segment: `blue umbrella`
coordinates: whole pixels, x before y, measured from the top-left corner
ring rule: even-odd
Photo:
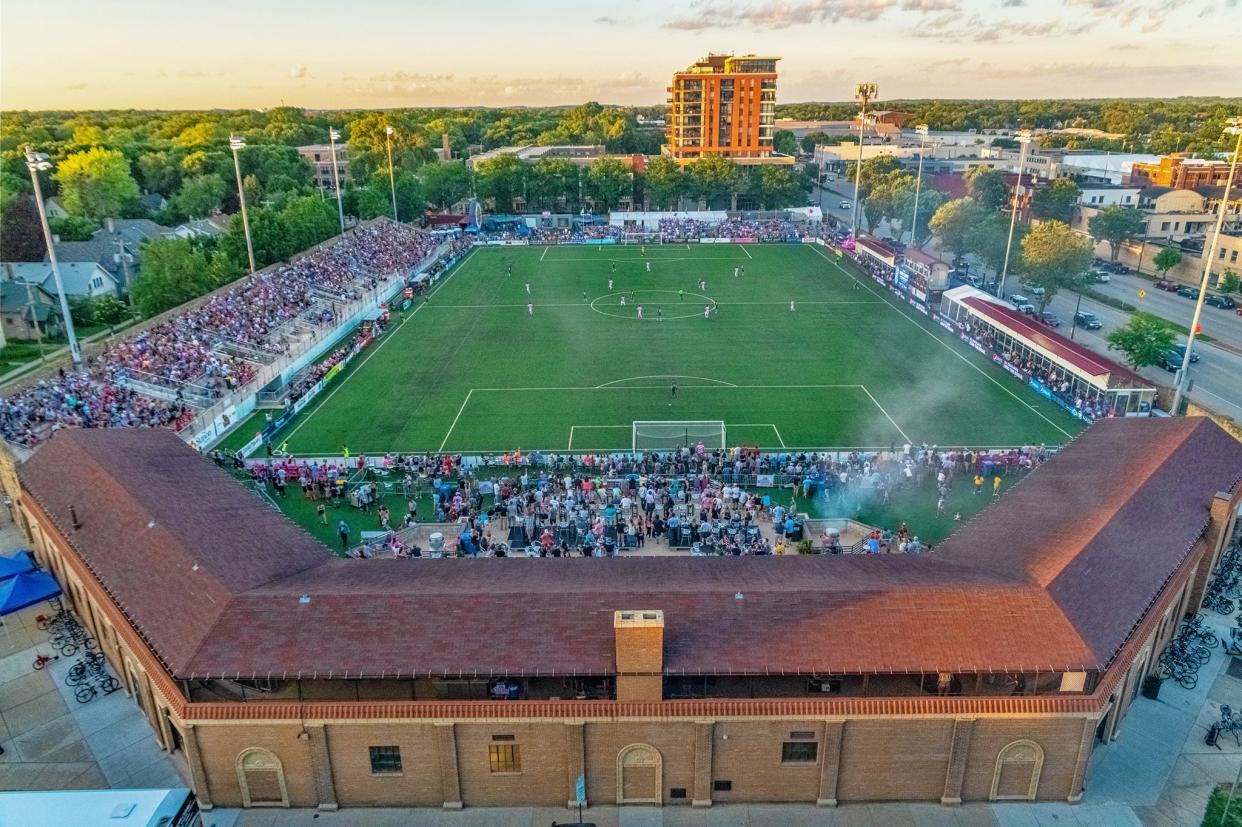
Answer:
[[[15,576],[33,571],[36,567],[28,550],[22,549],[12,556],[0,556],[0,582]]]
[[[61,594],[61,589],[52,576],[45,572],[29,572],[14,576],[0,584],[0,616],[10,614]]]

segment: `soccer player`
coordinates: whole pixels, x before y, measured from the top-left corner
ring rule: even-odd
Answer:
[[[662,321],[662,309],[658,307],[657,310],[657,321]]]
[[[685,290],[679,289],[678,294],[679,296],[679,300],[684,300],[684,291]]]
[[[583,292],[583,300],[586,301],[588,300],[587,292],[585,289]]]
[[[626,306],[626,298],[624,294],[622,294],[620,298],[620,305],[622,306]]]
[[[637,308],[637,319],[642,321],[643,317],[643,308],[640,304]]]
[[[705,319],[710,318],[710,309],[711,311],[710,305],[705,305],[704,308],[703,315]]]
[[[795,311],[795,302],[791,299],[789,306],[790,311],[793,312]]]
[[[646,272],[651,272],[651,265],[650,261],[646,261]]]
[[[706,290],[706,284],[705,279],[700,279],[698,284],[700,291],[705,292]]]
[[[615,261],[611,263],[611,271],[614,275],[615,274],[616,270],[616,263]]]
[[[645,245],[640,245],[640,255],[644,257],[645,257]]]
[[[533,317],[533,303],[528,303],[527,308],[528,306],[528,315],[532,315]]]
[[[671,385],[671,395],[674,399],[677,394],[677,387],[674,381]]]
[[[745,272],[745,267],[741,265],[740,270],[741,276],[743,276],[744,278]]]
[[[512,274],[512,266],[510,262],[507,266],[507,277],[511,276]]]
[[[525,290],[527,294],[531,294],[530,283],[526,281],[525,286]]]
[[[735,266],[734,273],[736,279],[739,275],[739,267]]]
[[[611,278],[609,278],[608,283],[608,290],[611,291],[613,290],[614,280]]]

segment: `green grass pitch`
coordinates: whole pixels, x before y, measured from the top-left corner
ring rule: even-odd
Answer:
[[[385,338],[359,357],[350,373],[304,413],[284,434],[293,454],[412,452],[597,451],[630,449],[633,420],[723,420],[729,445],[747,444],[769,449],[886,448],[909,441],[951,446],[1001,446],[1065,442],[1082,427],[1075,419],[999,370],[854,268],[809,245],[668,245],[634,246],[509,247],[476,249],[419,306],[398,318]],[[243,425],[242,441],[254,431]]]

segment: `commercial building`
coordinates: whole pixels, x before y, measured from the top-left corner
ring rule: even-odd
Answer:
[[[1218,160],[1187,158],[1180,154],[1173,154],[1160,157],[1158,161],[1147,163],[1135,163],[1131,168],[1130,182],[1142,186],[1156,186],[1177,189],[1194,189],[1205,186],[1223,186],[1228,177],[1230,163],[1224,160]]]
[[[580,166],[587,166],[606,155],[605,145],[517,145],[500,147],[470,156],[467,162],[470,169],[477,169],[479,164],[503,155],[513,155],[525,164],[532,164],[543,159],[564,159]]]
[[[686,164],[707,155],[717,155],[742,163],[794,163],[794,158],[774,153],[775,111],[777,75],[776,69],[777,57],[741,56],[711,54],[673,76],[672,85],[668,87],[670,109],[664,154]]]
[[[297,147],[297,153],[311,165],[313,173],[313,184],[318,188],[335,192],[331,144],[318,144]],[[340,143],[335,146],[338,176],[343,186],[351,180],[349,154],[347,144]]]
[[[1242,491],[1242,445],[1207,419],[1111,419],[1096,424],[930,554],[712,558],[355,560],[337,558],[167,430],[63,430],[19,467],[0,463],[0,481],[40,563],[51,571],[166,749],[183,753],[203,807],[564,806],[583,777],[588,803],[710,806],[714,803],[883,801],[1080,800],[1096,745],[1110,741],[1184,612],[1195,610],[1234,524]]]

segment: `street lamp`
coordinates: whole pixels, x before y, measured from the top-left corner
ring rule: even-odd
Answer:
[[[388,162],[394,221],[399,221],[398,214],[395,190],[395,181],[392,157],[392,148],[391,144],[394,131],[393,127],[390,125],[386,127],[386,135]]]
[[[1004,289],[1008,271],[1010,256],[1018,211],[1022,177],[1027,149],[1033,136],[1030,130],[1021,130],[1015,136],[1020,145],[1020,153],[1018,171],[1011,204],[1011,218],[1006,249],[1001,276],[997,288],[997,297],[1004,297],[1005,293]]]
[[[1230,191],[1242,149],[1242,116],[1230,118],[1224,133],[1238,136],[1236,141],[1229,172],[1218,210],[1218,217],[1211,245],[1204,249],[1204,270],[1190,326],[1186,348],[1178,378],[1171,413],[1176,414],[1186,387],[1192,350],[1211,273],[1212,255],[1218,247]]]
[[[911,244],[917,247],[917,225],[918,207],[921,188],[923,164],[926,141],[929,134],[929,128],[927,124],[916,125],[916,131],[920,136],[920,149],[918,169],[918,173],[911,226]]]
[[[238,152],[246,147],[245,139],[241,136],[231,134],[229,144],[233,154],[240,206],[251,274],[256,271],[252,240],[249,226],[243,182],[239,162]]]
[[[30,172],[38,210],[44,235],[68,342],[72,363],[75,370],[82,369],[82,360],[61,275],[51,232],[47,217],[38,176],[38,172],[50,170],[52,165],[46,153],[36,152],[28,145],[25,149],[26,166]]]
[[[343,210],[342,194],[340,184],[335,143],[341,136],[339,132],[334,128],[330,127],[329,132],[334,185],[338,204],[338,213],[342,234],[345,230],[345,222]]]
[[[860,126],[855,182],[855,189],[851,215],[851,230],[853,237],[857,238],[857,228],[860,197],[861,169],[863,157],[863,145],[865,128],[867,124],[867,116],[866,111],[867,103],[877,97],[878,87],[873,83],[857,83],[855,90],[855,98],[860,104],[859,122]]]

